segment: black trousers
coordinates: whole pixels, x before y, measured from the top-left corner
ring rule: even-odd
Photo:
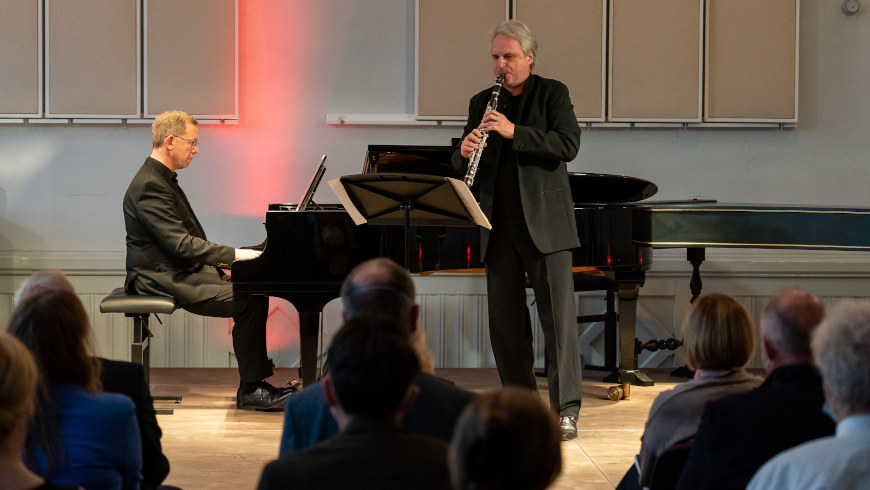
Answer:
[[[224,275],[220,277],[223,283],[218,295],[207,300],[180,306],[184,309],[192,313],[204,316],[227,318],[231,317],[235,320],[232,331],[233,345],[237,361],[241,382],[258,382],[273,375],[272,363],[268,358],[266,344],[266,323],[268,315],[268,297],[244,293],[234,294],[231,281],[228,276]]]
[[[490,338],[497,367],[503,384],[537,389],[534,371],[533,333],[530,315],[526,302],[525,279],[526,273],[533,288],[547,354],[550,363],[548,373],[549,396],[550,406],[561,416],[578,416],[581,400],[581,371],[576,318],[576,302],[573,289],[572,254],[570,250],[541,254],[534,245],[523,221],[503,219],[494,224],[489,240],[486,258],[486,272],[488,295]]]

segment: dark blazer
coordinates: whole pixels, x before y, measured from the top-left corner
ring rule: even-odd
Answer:
[[[566,85],[558,81],[530,75],[513,111],[512,121],[515,125],[514,140],[504,140],[516,153],[520,198],[526,224],[532,239],[539,252],[544,254],[580,247],[573,209],[573,200],[569,183],[566,162],[574,159],[579,151],[580,131]],[[486,216],[492,221],[496,174],[500,156],[499,145],[488,145],[482,155],[476,179],[480,186],[480,206]],[[470,98],[468,121],[464,129],[462,139],[479,125],[492,92],[491,87]],[[452,165],[457,172],[464,175],[469,162],[463,159],[458,145],[452,156]],[[484,259],[490,234],[487,230],[481,228],[481,253]]]
[[[162,483],[168,474],[170,468],[169,461],[163,453],[160,440],[162,436],[162,431],[158,424],[149,387],[145,381],[144,368],[139,364],[100,358],[102,366],[100,378],[105,392],[119,393],[126,395],[132,399],[136,409],[136,415],[141,437],[143,459],[142,463],[143,489],[155,489]]]
[[[182,305],[210,299],[217,295],[222,285],[221,276],[210,267],[228,268],[235,258],[235,250],[230,247],[209,242],[186,197],[177,183],[176,174],[160,162],[149,157],[131,181],[123,201],[123,208],[126,231],[126,273],[125,288],[128,292],[172,296]]]
[[[412,432],[428,436],[445,441],[450,441],[456,421],[464,408],[476,395],[472,392],[457,387],[452,383],[436,376],[420,372],[414,382],[420,389],[416,400],[403,419],[403,426]],[[338,427],[327,406],[321,383],[315,383],[292,395],[285,403],[285,413],[284,428],[280,448],[280,455],[286,455],[299,450],[311,448],[320,442],[335,436],[338,432]]]
[[[309,449],[286,455],[264,467],[258,488],[264,490],[297,488],[309,490],[326,489],[410,489],[408,490],[450,489],[447,462],[447,442],[408,432],[395,424],[355,419],[349,424],[342,433]]]
[[[810,440],[835,434],[835,423],[822,410],[824,399],[820,376],[812,365],[790,365],[780,367],[771,372],[763,384],[753,391],[727,396],[707,404],[687,464],[676,487],[682,489],[744,489],[758,469],[776,454]]]

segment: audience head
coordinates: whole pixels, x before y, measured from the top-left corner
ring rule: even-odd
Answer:
[[[329,374],[323,379],[329,405],[338,406],[346,415],[373,418],[386,418],[393,417],[404,408],[404,404],[412,402],[416,393],[411,386],[420,369],[417,356],[409,343],[405,329],[392,318],[382,315],[364,315],[347,321],[334,337],[328,350]]]
[[[183,135],[187,132],[187,125],[198,126],[198,121],[188,113],[178,110],[169,110],[158,115],[154,120],[152,124],[152,140],[153,148],[161,148],[166,138],[171,135]]]
[[[90,355],[90,329],[89,320],[80,299],[72,292],[67,290],[48,290],[31,295],[14,309],[8,328],[10,333],[24,343],[33,354],[44,381],[49,384],[72,384],[94,392],[100,390],[99,365]]]
[[[751,320],[745,308],[731,296],[713,293],[700,296],[695,301],[682,326],[682,335],[687,364],[693,370],[726,370],[745,366],[753,356],[755,347]]]
[[[409,272],[389,258],[375,258],[359,264],[348,275],[341,286],[341,295],[345,319],[351,319],[368,314],[382,314],[405,322],[404,327],[415,328],[417,309],[414,299],[415,295],[414,285]]]
[[[798,289],[785,289],[772,296],[764,306],[760,321],[760,330],[762,342],[762,353],[769,371],[783,365],[801,363],[812,363],[810,340],[813,329],[822,321],[825,311],[824,306],[818,298],[811,293]]]
[[[74,288],[63,272],[57,269],[47,269],[38,271],[24,279],[20,285],[14,296],[16,304],[20,304],[32,295],[35,295],[45,291],[60,290],[75,292]]]
[[[32,355],[25,345],[11,335],[5,332],[0,332],[0,455],[9,456],[20,458],[28,421],[34,415],[36,391],[38,379],[38,371]]]
[[[870,413],[870,301],[844,300],[834,306],[814,332],[811,344],[815,362],[823,378],[827,402],[839,420],[851,415]]]
[[[417,325],[419,306],[415,302],[415,289],[413,281],[409,272],[390,258],[375,258],[359,264],[348,274],[341,287],[341,297],[344,310],[344,319],[349,320],[363,315],[380,314],[391,317],[402,323],[402,327],[406,328],[411,344],[417,352],[423,372],[434,373],[434,356],[426,347],[425,333]]]
[[[452,485],[457,490],[473,489],[477,490],[511,488],[527,490],[547,488],[561,472],[560,432],[555,416],[533,392],[517,387],[508,386],[503,389],[482,395],[473,400],[464,410],[457,423],[448,454]]]

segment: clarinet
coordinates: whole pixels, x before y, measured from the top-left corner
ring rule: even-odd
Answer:
[[[488,136],[487,131],[480,129],[482,136],[477,148],[475,148],[470,157],[467,172],[464,181],[469,188],[473,185],[474,178],[477,172],[481,156]],[[502,74],[495,79],[496,84],[493,88],[492,95],[484,112],[497,109],[500,90],[504,81],[504,75]]]

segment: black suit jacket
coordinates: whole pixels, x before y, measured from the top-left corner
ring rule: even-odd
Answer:
[[[178,185],[175,173],[158,161],[149,157],[131,181],[123,201],[123,208],[126,231],[126,264],[127,272],[125,287],[129,293],[155,294],[174,297],[181,305],[210,299],[217,295],[223,285],[219,274],[211,266],[228,269],[235,256],[235,250],[230,247],[209,242],[186,197]]]
[[[824,399],[820,376],[812,365],[790,365],[780,367],[771,372],[763,384],[753,391],[727,396],[707,404],[686,466],[678,484],[678,489],[744,489],[758,468],[778,453],[810,440],[835,434],[835,423],[822,410]]]
[[[136,408],[136,416],[141,436],[143,460],[142,464],[143,484],[143,489],[155,489],[161,484],[168,474],[170,468],[169,461],[163,453],[160,440],[162,436],[162,431],[158,424],[149,387],[145,381],[144,368],[139,364],[121,361],[101,359],[101,381],[105,392],[124,394],[131,398]]]
[[[558,81],[530,74],[513,110],[512,122],[515,126],[514,140],[504,140],[516,153],[516,161],[511,163],[517,165],[521,204],[528,231],[538,251],[545,254],[580,247],[573,209],[573,200],[569,183],[566,162],[574,159],[579,151],[580,131],[566,85]],[[496,177],[500,156],[499,145],[488,145],[482,154],[476,179],[480,186],[480,203],[482,211],[492,220]],[[468,119],[462,138],[479,126],[493,89],[486,89],[472,97],[469,104]],[[469,161],[462,158],[458,145],[452,156],[452,164],[457,173],[465,174]],[[487,230],[481,229],[481,255],[485,258],[489,235]]]
[[[288,489],[296,488],[309,490],[326,489],[406,489],[411,490],[450,489],[447,462],[447,442],[411,433],[394,424],[364,420],[354,420],[338,436],[323,442],[310,449],[290,454],[268,464],[264,469],[258,486],[259,490]]]
[[[419,388],[419,393],[414,403],[402,420],[402,425],[412,432],[449,442],[458,419],[465,406],[477,395],[473,392],[465,390],[446,380],[427,373],[419,373],[414,382]],[[280,450],[281,456],[312,447],[325,440],[334,437],[338,432],[338,427],[327,406],[321,383],[315,383],[292,395],[285,403],[285,418]]]

